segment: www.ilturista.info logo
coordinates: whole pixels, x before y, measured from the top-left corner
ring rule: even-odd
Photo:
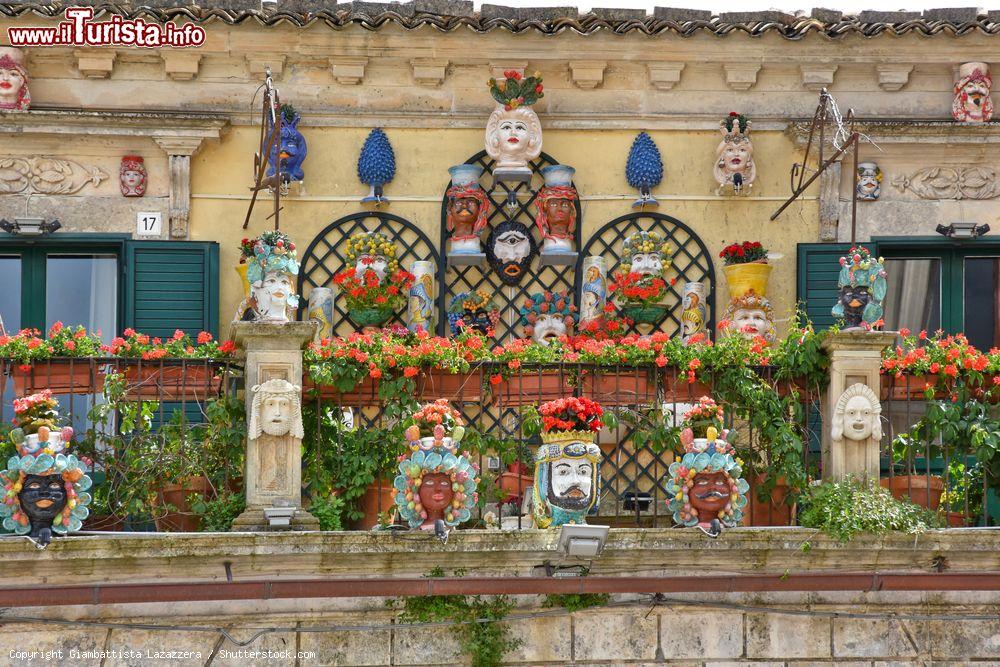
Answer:
[[[54,27],[38,27],[8,28],[8,35],[11,45],[16,47],[27,46],[123,46],[149,48],[166,47],[189,47],[202,45],[205,40],[205,30],[201,27],[190,23],[179,25],[169,22],[164,24],[150,23],[140,19],[125,19],[115,14],[105,21],[93,22],[94,9],[90,7],[70,7],[65,10],[66,19]]]

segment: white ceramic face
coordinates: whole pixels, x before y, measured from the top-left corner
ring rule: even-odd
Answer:
[[[359,257],[356,264],[356,271],[359,277],[363,277],[368,268],[372,270],[378,275],[380,281],[385,279],[388,263],[388,259],[383,255],[376,255],[364,254]]]
[[[551,342],[558,340],[559,337],[567,334],[567,328],[562,316],[543,314],[538,316],[533,328],[533,338],[536,342],[547,345]]]
[[[263,432],[269,435],[278,436],[287,434],[291,427],[292,401],[288,396],[273,395],[266,398],[262,403],[260,419]]]
[[[499,151],[511,157],[521,157],[527,150],[530,137],[530,130],[528,125],[524,120],[507,118],[501,121],[498,127],[499,143]]]
[[[977,81],[970,81],[964,86],[960,92],[965,94],[964,109],[967,115],[971,119],[982,119],[984,112],[984,107],[991,91],[983,82]]]
[[[530,243],[527,236],[523,233],[517,230],[509,230],[495,237],[493,252],[497,259],[501,262],[516,262],[524,260],[530,254]]]
[[[134,170],[126,170],[122,175],[122,182],[128,189],[133,191],[140,186],[144,178],[141,172]]]
[[[773,324],[767,319],[766,312],[760,309],[737,309],[734,314],[731,328],[749,338],[757,336],[767,336],[773,328]]]
[[[288,299],[293,294],[291,278],[288,274],[279,272],[267,272],[261,282],[254,283],[252,287],[253,294],[256,300],[258,311],[265,320],[279,321],[287,321],[287,308],[289,304]]]
[[[0,103],[9,106],[17,103],[19,98],[21,89],[25,83],[24,78],[17,69],[12,69],[0,68]]]
[[[590,461],[570,458],[560,458],[553,461],[551,465],[551,486],[553,495],[558,499],[565,499],[575,503],[586,504],[592,493],[593,465]]]
[[[846,403],[843,419],[843,432],[845,438],[856,441],[862,441],[867,439],[872,435],[874,412],[868,400],[862,396],[854,396]]]
[[[726,143],[723,153],[723,159],[726,171],[732,173],[742,172],[747,168],[750,158],[749,142],[743,141],[739,142],[730,142]]]
[[[658,276],[662,274],[663,270],[662,258],[660,253],[639,253],[632,256],[631,272],[646,275],[654,275]]]
[[[858,194],[864,197],[875,198],[880,188],[877,178],[877,170],[872,168],[862,168],[858,182]]]

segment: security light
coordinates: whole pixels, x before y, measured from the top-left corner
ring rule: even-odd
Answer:
[[[268,522],[270,528],[290,528],[290,519],[294,516],[296,509],[293,505],[286,507],[270,507],[263,510],[264,515]]]
[[[61,228],[61,223],[57,220],[47,221],[43,218],[15,218],[14,223],[4,219],[0,219],[0,228],[9,233],[22,236],[38,236],[54,232]]]
[[[568,556],[581,557],[594,557],[601,554],[609,532],[609,526],[603,526],[568,524],[563,524],[561,530],[558,541],[558,549]]]
[[[978,225],[974,222],[955,222],[947,226],[937,224],[936,231],[940,234],[958,240],[970,240],[982,236],[990,231],[989,224]]]

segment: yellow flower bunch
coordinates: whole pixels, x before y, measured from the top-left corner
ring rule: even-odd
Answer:
[[[388,262],[387,274],[392,275],[398,270],[397,250],[395,246],[384,234],[376,232],[361,232],[348,239],[345,255],[349,263],[354,264],[361,255],[376,255],[385,257]]]

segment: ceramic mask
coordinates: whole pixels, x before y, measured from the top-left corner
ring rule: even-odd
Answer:
[[[992,84],[988,65],[981,62],[971,62],[961,65],[959,73],[960,78],[955,87],[955,98],[953,102],[952,113],[954,120],[961,122],[987,122],[991,120],[993,109],[992,101],[990,96]]]
[[[568,510],[579,511],[587,509],[592,503],[592,480],[595,466],[589,461],[576,458],[563,457],[550,462],[551,480],[549,491],[549,499],[551,503]]]
[[[0,47],[0,109],[15,110],[28,110],[31,101],[28,86],[28,78],[23,55],[19,49],[8,47]]]
[[[741,309],[735,310],[731,325],[732,329],[742,334],[748,338],[753,338],[757,336],[768,338],[773,331],[773,323],[768,319],[767,314],[763,309]]]
[[[289,305],[289,299],[294,293],[291,276],[283,272],[266,272],[262,281],[251,284],[251,292],[256,304],[256,310],[259,315],[259,319],[265,321],[277,321],[284,322],[289,321],[288,311]]]
[[[569,523],[585,524],[587,514],[597,502],[601,493],[600,465],[601,453],[597,444],[579,438],[592,436],[584,432],[557,433],[542,433],[543,443],[539,448],[535,458],[535,478],[532,492],[534,521],[537,527],[557,526]]]
[[[121,161],[120,174],[120,188],[123,196],[130,197],[140,197],[144,196],[147,186],[147,172],[145,168],[143,158],[139,156],[124,156]]]
[[[848,401],[844,412],[844,438],[857,441],[865,440],[871,436],[872,430],[872,420],[873,410],[867,399],[862,396],[855,396]]]
[[[41,537],[40,532],[47,529],[50,535],[53,520],[63,511],[67,502],[67,494],[64,481],[61,474],[41,475],[29,474],[25,476],[19,498],[21,507],[30,521],[31,529],[30,536],[36,538]]]
[[[251,388],[253,396],[248,434],[248,439],[256,439],[262,434],[278,437],[288,435],[301,439],[304,435],[301,412],[301,387],[279,378],[274,378]]]
[[[529,170],[528,162],[540,156],[542,143],[542,131],[540,122],[534,111],[529,107],[522,107],[506,110],[501,106],[497,106],[492,113],[487,124],[485,145],[487,152],[495,162],[494,169]]]
[[[726,187],[732,187],[732,194],[747,194],[756,177],[756,168],[753,158],[754,147],[749,135],[751,123],[742,116],[730,116],[721,123],[722,140],[716,150],[716,162],[712,172],[718,184],[717,194],[722,194]]]
[[[857,442],[865,441],[872,437],[878,442],[882,439],[881,416],[881,404],[878,397],[872,389],[861,383],[855,383],[847,388],[838,399],[835,406],[831,436],[834,441],[845,439]]]
[[[631,272],[646,275],[651,275],[660,276],[663,272],[663,265],[661,253],[651,252],[653,253],[640,253],[633,255],[631,268]]]
[[[358,259],[355,267],[358,275],[364,277],[366,270],[373,270],[378,277],[380,282],[385,279],[388,263],[388,257],[378,254],[362,254]]]
[[[501,281],[509,285],[518,284],[530,267],[531,261],[537,250],[537,246],[529,230],[524,224],[514,221],[506,221],[494,227],[487,241],[486,249],[487,259],[497,273]]]
[[[261,427],[264,433],[273,436],[281,436],[287,434],[291,427],[291,421],[292,401],[288,396],[274,395],[265,398],[261,407]]]
[[[849,327],[860,327],[863,319],[863,313],[870,300],[870,292],[868,287],[862,286],[852,286],[848,285],[841,288],[839,298],[843,306],[845,324]]]
[[[882,173],[878,166],[874,163],[861,163],[858,167],[857,195],[859,200],[873,201],[878,199],[880,195]]]
[[[454,493],[450,476],[444,473],[430,473],[423,476],[418,495],[421,503],[428,516],[426,521],[430,522],[443,518],[443,512],[452,502],[454,498]]]
[[[699,517],[715,517],[730,501],[731,487],[727,474],[723,471],[705,472],[697,474],[694,478],[692,487],[689,494],[691,506],[699,511]]]
[[[557,341],[559,337],[567,335],[567,327],[562,315],[552,315],[544,314],[539,315],[534,325],[532,336],[535,341],[541,344],[547,345],[554,341]]]

